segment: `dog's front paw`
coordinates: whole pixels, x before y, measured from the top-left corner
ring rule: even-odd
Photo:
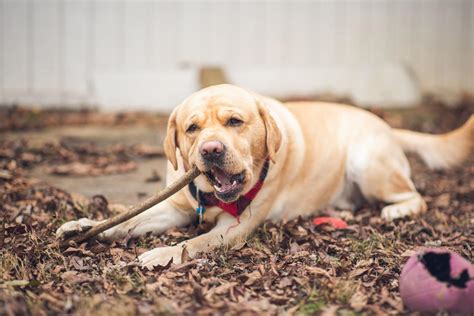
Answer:
[[[83,218],[76,221],[71,221],[64,224],[59,227],[56,232],[56,237],[59,238],[64,239],[78,234],[86,231],[90,229],[94,226],[98,224],[98,222],[85,218]]]
[[[150,271],[153,267],[158,266],[166,266],[172,259],[174,264],[180,264],[182,261],[182,256],[183,248],[176,246],[170,247],[160,247],[146,252],[139,256],[138,259],[141,266],[149,269]]]

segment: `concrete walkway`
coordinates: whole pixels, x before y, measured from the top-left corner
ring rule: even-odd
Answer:
[[[159,158],[141,159],[137,161],[138,168],[132,172],[120,174],[97,176],[59,176],[48,174],[45,170],[46,166],[41,165],[31,170],[31,176],[42,180],[52,185],[72,193],[77,193],[89,197],[100,194],[105,196],[112,203],[119,203],[127,205],[131,205],[143,200],[164,186],[166,160],[163,156]],[[79,143],[93,143],[99,146],[110,146],[118,143],[129,145],[140,143],[157,146],[162,144],[165,128],[164,126],[153,128],[141,126],[123,126],[113,127],[81,126],[79,127],[60,127],[37,131],[17,132],[9,132],[3,135],[6,139],[27,139],[29,143],[37,147],[41,146],[46,143],[56,143],[60,141]],[[150,178],[155,171],[163,180],[156,182],[147,182],[146,179]]]

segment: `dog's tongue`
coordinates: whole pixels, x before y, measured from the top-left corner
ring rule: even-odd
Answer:
[[[228,192],[234,189],[237,185],[237,181],[233,180],[232,181],[232,176],[225,172],[221,169],[216,167],[212,169],[213,177],[217,180],[218,184],[213,186],[216,190],[217,191],[221,193],[226,192]]]
[[[212,170],[215,177],[220,183],[223,187],[226,186],[231,186],[231,177],[219,168],[213,168]]]

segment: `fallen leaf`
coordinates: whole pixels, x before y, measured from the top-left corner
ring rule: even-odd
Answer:
[[[329,278],[331,278],[331,277],[330,273],[323,269],[318,267],[308,266],[306,266],[305,269],[310,273],[314,275],[323,275]]]
[[[244,277],[245,275],[246,280],[244,284],[248,286],[252,285],[253,284],[262,277],[259,271],[253,271],[253,272],[245,274]]]
[[[349,302],[350,306],[357,312],[361,311],[367,304],[368,299],[366,295],[363,293],[359,291],[357,291],[351,298]]]

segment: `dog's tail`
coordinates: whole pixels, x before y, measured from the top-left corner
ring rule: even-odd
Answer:
[[[436,135],[421,133],[407,130],[397,129],[393,129],[393,133],[397,141],[402,147],[405,152],[413,152],[419,155],[428,166],[433,169],[443,169],[452,167],[460,164],[472,154],[474,150],[474,115],[471,115],[467,122],[459,128],[446,134]]]

